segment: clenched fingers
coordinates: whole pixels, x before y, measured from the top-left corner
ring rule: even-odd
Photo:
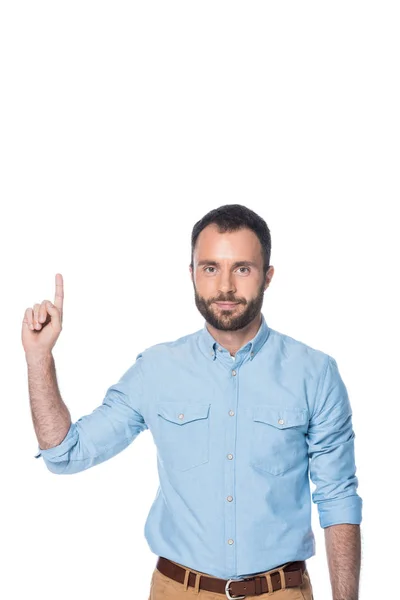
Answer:
[[[41,327],[40,323],[39,322],[39,310],[41,305],[37,303],[36,303],[33,308],[33,320],[34,328],[39,330]]]
[[[33,320],[33,312],[32,308],[27,308],[25,312],[24,319],[24,321],[22,322],[26,323],[29,328],[29,329],[33,330],[34,329]]]

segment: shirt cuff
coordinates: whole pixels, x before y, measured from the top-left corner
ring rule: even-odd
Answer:
[[[34,458],[39,458],[41,455],[44,458],[57,462],[57,459],[63,460],[63,455],[71,449],[78,439],[78,433],[76,429],[76,425],[72,422],[65,438],[59,445],[46,449],[42,449],[38,445],[38,451]]]
[[[319,520],[322,528],[325,528],[332,525],[342,524],[346,523],[351,524],[360,524],[362,519],[362,501],[361,497],[357,495],[353,495],[344,498],[332,500],[322,501],[318,503]]]

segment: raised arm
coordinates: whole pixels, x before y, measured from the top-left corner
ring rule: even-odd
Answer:
[[[54,304],[47,300],[26,310],[23,324],[22,337],[28,368],[28,381],[32,418],[39,445],[39,450],[36,458],[42,456],[49,470],[55,473],[70,474],[85,470],[110,458],[128,446],[140,432],[148,428],[138,408],[143,399],[143,387],[142,354],[138,355],[136,361],[124,374],[117,383],[109,387],[101,405],[73,423],[68,409],[62,399],[58,387],[52,349],[61,331],[63,299],[64,295],[62,275],[56,274],[56,295]]]
[[[22,328],[22,339],[28,370],[28,381],[31,411],[33,423],[39,446],[44,449],[58,445],[65,437],[71,425],[71,417],[68,409],[61,397],[57,384],[54,360],[52,350],[60,334],[62,326],[64,290],[62,274],[56,274],[56,286],[54,304],[45,299],[41,304],[35,304],[33,308],[26,308]]]

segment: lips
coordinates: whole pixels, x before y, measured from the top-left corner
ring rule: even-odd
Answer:
[[[240,303],[224,302],[216,302],[217,305],[221,306],[225,306],[230,307],[235,306]]]

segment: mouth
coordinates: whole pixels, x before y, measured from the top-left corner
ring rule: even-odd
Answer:
[[[216,305],[223,309],[231,309],[238,305],[240,303],[224,302],[215,302]]]

